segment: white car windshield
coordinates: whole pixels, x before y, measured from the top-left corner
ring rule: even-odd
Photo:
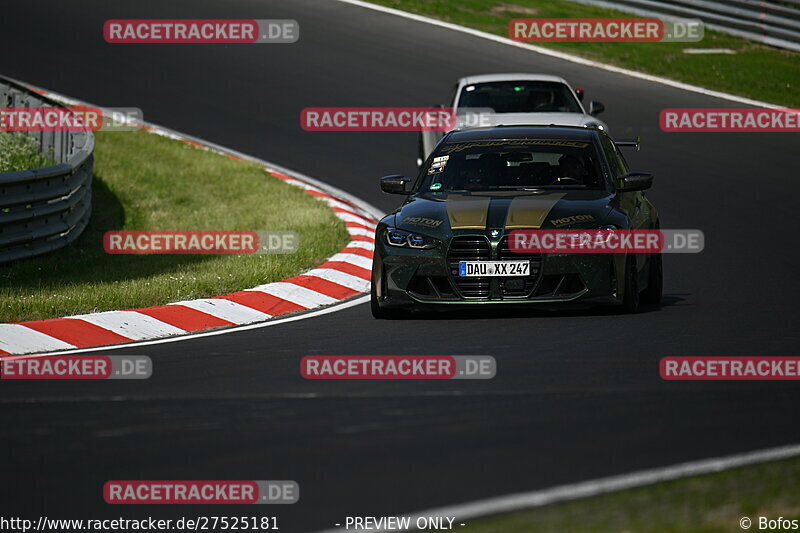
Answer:
[[[564,83],[544,81],[502,81],[467,85],[462,88],[458,103],[458,108],[490,108],[496,113],[527,113],[552,112],[583,113],[582,109],[570,89]]]

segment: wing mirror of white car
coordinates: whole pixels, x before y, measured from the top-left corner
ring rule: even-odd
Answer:
[[[589,115],[595,116],[601,113],[605,110],[605,105],[598,101],[591,101],[589,104]]]

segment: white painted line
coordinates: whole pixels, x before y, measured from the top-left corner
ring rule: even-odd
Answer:
[[[259,286],[252,289],[247,289],[247,291],[256,291],[266,293],[296,304],[308,309],[316,308],[322,305],[329,305],[337,302],[338,300],[305,287],[285,282],[276,282]]]
[[[413,524],[416,517],[427,516],[455,516],[458,521],[518,511],[635,488],[687,477],[718,472],[738,467],[800,456],[800,445],[795,444],[740,454],[683,463],[667,467],[640,471],[541,490],[513,494],[423,511],[407,515]],[[319,533],[341,533],[342,528],[325,530]],[[390,530],[372,530],[376,533],[385,533]],[[409,531],[417,528],[406,530],[395,529],[392,531]]]
[[[187,333],[185,331],[149,316],[133,311],[109,311],[105,312],[71,316],[65,318],[78,318],[119,334],[134,340],[140,340]]]
[[[371,270],[372,264],[372,259],[355,254],[345,253],[337,253],[330,257],[327,261],[332,262],[344,262],[355,265],[364,269]]]
[[[307,184],[300,180],[293,178],[280,177],[279,179],[285,183],[298,187],[302,188],[311,187],[307,185]],[[323,192],[316,188],[311,188],[316,191]]]
[[[347,222],[352,222],[363,225],[369,227],[375,225],[375,222],[368,219],[355,214],[338,212],[334,211],[335,216]]]
[[[166,305],[183,305],[233,323],[236,324],[248,324],[269,319],[272,315],[267,314],[257,310],[223,298],[209,298],[195,300],[176,302]]]
[[[317,187],[308,184],[296,179],[292,179],[280,178],[286,183],[295,186],[299,187],[307,191],[311,191],[323,193],[323,191]]]
[[[368,214],[364,215],[357,207],[353,206],[346,206],[348,207],[338,208],[347,213],[359,216],[364,218],[371,223],[377,219],[371,218]]]
[[[360,292],[367,292],[370,287],[370,281],[337,270],[325,268],[318,268],[305,273],[302,275],[318,277]]]
[[[285,182],[285,183],[290,184],[294,186],[301,187],[301,188],[305,185],[302,181],[292,178],[286,179],[288,178],[278,178]]]
[[[320,193],[325,192],[320,189],[311,185],[300,182],[303,184],[301,186],[307,191],[321,192]]]
[[[686,54],[720,54],[735,55],[737,52],[731,49],[723,48],[686,48],[681,51]]]
[[[316,197],[326,202],[330,207],[334,207],[351,211],[353,211],[354,208],[355,207],[335,199],[326,197]]]
[[[374,251],[375,246],[374,242],[364,241],[352,241],[345,247],[354,248],[360,248],[369,250]]]
[[[0,324],[0,350],[14,354],[21,354],[49,350],[57,350],[75,348],[75,346],[19,324]]]
[[[51,355],[62,355],[135,348],[146,346],[195,340],[201,338],[240,332],[249,330],[275,326],[287,323],[316,317],[340,311],[369,302],[369,295],[365,295],[326,308],[301,314],[294,315],[283,318],[279,317],[268,321],[252,324],[196,333],[132,343],[76,349],[71,350],[36,354],[28,357],[43,357]],[[1,360],[7,356],[0,356]]]
[[[359,227],[364,229],[368,229],[374,231],[378,223],[377,221],[371,221],[368,223],[349,221],[345,222],[353,227]]]
[[[369,237],[374,238],[375,231],[367,229],[359,228],[347,228],[348,233],[351,235],[356,235]]]
[[[764,102],[709,89],[697,86],[594,61],[574,55],[526,43],[517,42],[507,38],[423,16],[358,0],[337,0],[340,2],[397,16],[467,34],[502,44],[519,48],[579,64],[612,72],[635,78],[657,83],[679,89],[734,102],[759,107],[782,109],[786,106]]]

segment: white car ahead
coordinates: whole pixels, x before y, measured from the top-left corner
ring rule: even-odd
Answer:
[[[592,127],[607,130],[607,126],[595,117],[605,109],[602,103],[595,101],[590,102],[587,109],[581,104],[584,94],[582,89],[575,90],[561,77],[543,74],[510,73],[480,75],[461,78],[457,83],[451,104],[459,118],[457,129],[481,126],[514,125],[558,125]],[[445,132],[427,131],[420,134],[419,149],[417,164],[421,166]],[[466,117],[470,111],[480,118],[480,124],[476,124]]]

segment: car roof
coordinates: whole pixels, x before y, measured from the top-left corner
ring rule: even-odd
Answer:
[[[516,126],[499,126],[487,128],[477,128],[452,132],[448,134],[444,142],[447,144],[452,143],[489,140],[510,139],[542,139],[591,141],[598,132],[593,128],[564,126]]]
[[[567,84],[566,80],[558,76],[546,74],[518,73],[498,73],[494,74],[487,74],[463,77],[459,81],[459,85],[465,85],[491,82],[514,81],[544,81],[557,82]]]

